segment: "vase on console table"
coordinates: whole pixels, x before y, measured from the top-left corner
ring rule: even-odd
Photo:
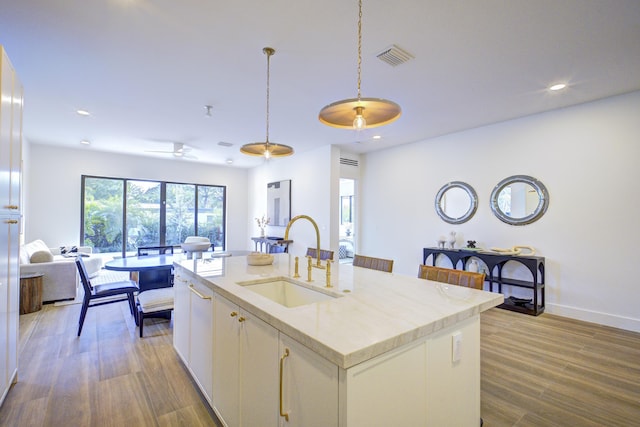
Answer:
[[[448,241],[450,249],[454,249],[456,240],[456,233],[455,231],[451,231],[449,236],[449,240]]]
[[[260,236],[261,238],[265,238],[266,236],[265,229],[266,228],[262,227],[260,229]]]

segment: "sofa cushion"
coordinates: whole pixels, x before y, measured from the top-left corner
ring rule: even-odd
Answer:
[[[51,262],[55,259],[54,258],[53,254],[47,249],[48,250],[40,250],[33,253],[30,258],[30,263],[36,263]]]
[[[21,252],[20,259],[21,263],[26,264],[30,263],[31,257],[35,252],[42,251],[50,251],[46,244],[41,240],[36,240],[25,244],[21,246]]]

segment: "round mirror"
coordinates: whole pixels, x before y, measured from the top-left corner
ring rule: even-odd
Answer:
[[[440,218],[446,222],[452,224],[458,224],[466,222],[475,214],[477,207],[477,196],[473,188],[464,182],[456,181],[445,184],[438,192],[435,201],[435,209]]]
[[[537,220],[546,212],[549,202],[549,196],[546,187],[539,181],[532,177],[524,175],[515,175],[507,178],[503,180],[494,187],[491,196],[491,208],[494,214],[502,221],[508,224],[515,225],[524,225],[529,224]]]

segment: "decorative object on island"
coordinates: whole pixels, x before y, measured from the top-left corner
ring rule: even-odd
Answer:
[[[270,218],[269,218],[264,215],[260,218],[255,217],[255,219],[259,228],[261,232],[260,237],[264,238],[265,237],[266,237],[265,231],[265,227],[269,224]]]
[[[467,248],[474,249],[476,249],[476,241],[474,240],[468,240],[467,243]]]
[[[491,204],[491,208],[495,216],[502,221],[511,225],[526,225],[536,221],[543,216],[547,209],[549,204],[549,195],[545,186],[539,181],[532,177],[524,175],[516,175],[507,178],[498,183],[493,189],[490,200]]]
[[[256,142],[243,145],[240,150],[244,154],[254,156],[263,156],[267,159],[274,157],[283,157],[293,155],[293,148],[287,145],[273,143],[269,142],[269,112],[270,90],[270,57],[275,54],[275,49],[266,46],[263,50],[267,57],[267,72],[266,111],[266,137],[265,142]]]
[[[271,265],[274,259],[274,255],[266,253],[258,252],[253,252],[247,255],[247,264],[249,265],[256,266]]]
[[[187,254],[187,258],[190,259],[194,258],[194,254],[196,259],[202,257],[202,252],[208,251],[211,246],[211,242],[207,237],[195,236],[188,236],[185,240],[181,245],[183,252]]]
[[[450,249],[454,249],[456,240],[456,233],[455,231],[451,231],[449,234],[449,238],[448,240]]]
[[[380,98],[361,98],[361,91],[362,42],[362,0],[359,0],[358,31],[358,50],[357,73],[357,98],[346,99],[334,102],[322,108],[319,114],[319,120],[323,123],[329,126],[339,128],[360,130],[385,125],[394,121],[401,115],[401,109],[399,105],[392,101]]]
[[[478,201],[475,190],[469,185],[460,181],[454,181],[444,185],[438,192],[435,199],[435,208],[436,212],[443,221],[452,224],[460,224],[468,221],[476,213]]]

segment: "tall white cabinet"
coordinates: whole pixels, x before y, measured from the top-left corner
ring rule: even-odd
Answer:
[[[0,45],[0,404],[3,402],[12,384],[17,380],[19,291],[19,241],[21,214],[21,195],[22,119],[23,91],[22,86],[4,49]]]

